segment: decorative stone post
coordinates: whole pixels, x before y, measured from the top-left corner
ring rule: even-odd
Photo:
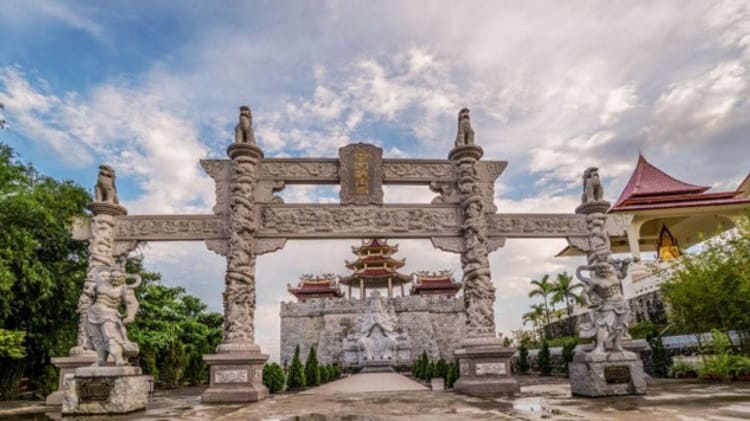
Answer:
[[[51,361],[60,371],[58,389],[47,397],[46,405],[61,405],[63,401],[63,387],[66,377],[72,376],[76,368],[88,366],[96,362],[96,354],[86,332],[86,315],[94,299],[95,275],[99,267],[110,267],[115,265],[114,250],[114,236],[115,217],[127,215],[127,210],[119,204],[114,180],[115,176],[114,170],[110,166],[102,165],[99,169],[99,173],[95,190],[95,200],[87,206],[93,214],[79,239],[89,241],[89,258],[87,272],[83,290],[78,303],[77,312],[79,316],[79,322],[76,346],[71,349],[68,357],[51,357]]]
[[[580,246],[587,254],[587,264],[577,267],[576,276],[584,283],[584,296],[589,306],[589,320],[580,324],[580,337],[594,340],[593,346],[578,347],[569,368],[571,391],[575,395],[596,397],[647,393],[642,362],[639,355],[624,348],[631,344],[622,343],[629,338],[627,331],[630,309],[622,290],[622,281],[626,276],[631,259],[619,260],[612,257],[606,213],[611,204],[603,199],[603,192],[597,168],[590,168],[584,171],[582,204],[576,209],[576,213],[585,215],[588,237]],[[590,272],[586,277],[582,272]]]
[[[462,218],[461,232],[463,239],[461,258],[463,272],[464,296],[467,319],[467,335],[456,350],[455,355],[459,362],[460,376],[455,385],[456,391],[476,395],[489,395],[518,392],[520,388],[516,380],[510,376],[511,371],[510,360],[515,350],[509,347],[504,347],[495,332],[494,313],[495,289],[492,282],[488,259],[487,226],[478,166],[479,159],[483,156],[483,149],[474,143],[474,132],[470,124],[468,109],[461,109],[458,118],[458,132],[454,149],[449,153],[449,158],[457,168],[457,188],[459,196]]]
[[[224,339],[214,354],[205,355],[204,359],[210,366],[210,387],[204,391],[201,398],[203,403],[232,402],[251,402],[261,400],[268,396],[268,390],[262,383],[262,368],[269,355],[262,354],[260,348],[254,341],[254,315],[256,303],[255,276],[256,248],[256,209],[254,201],[254,191],[258,180],[259,166],[263,157],[262,151],[255,145],[249,108],[241,107],[240,121],[236,130],[235,144],[229,146],[227,152],[231,160],[231,173],[229,213],[229,238],[223,302],[224,306]]]

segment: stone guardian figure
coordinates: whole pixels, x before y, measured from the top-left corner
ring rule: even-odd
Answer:
[[[235,129],[235,143],[241,144],[246,143],[256,145],[252,124],[252,116],[250,108],[244,105],[239,108],[240,110],[239,121]]]
[[[126,325],[132,322],[138,309],[138,303],[133,290],[141,284],[140,276],[133,274],[127,274],[114,267],[100,267],[95,274],[96,283],[93,288],[94,303],[87,311],[86,326],[90,341],[97,353],[96,366],[106,366],[109,354],[113,359],[116,366],[127,366],[127,358],[138,355],[139,350],[138,345],[128,339]],[[126,310],[126,314],[120,314],[120,308],[123,304]],[[134,279],[133,283],[129,284],[126,279]]]

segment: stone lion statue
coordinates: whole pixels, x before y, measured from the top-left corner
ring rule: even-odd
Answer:
[[[247,143],[255,145],[256,143],[252,126],[252,116],[250,108],[247,106],[241,106],[240,109],[239,121],[235,129],[235,143]]]
[[[474,143],[474,131],[471,126],[470,119],[470,111],[468,108],[464,108],[459,111],[458,118],[458,127],[457,134],[455,142],[456,147],[460,146],[473,145]]]
[[[599,201],[603,200],[603,189],[598,172],[598,168],[590,167],[584,171],[583,178],[583,186],[582,203],[586,203],[594,201]]]
[[[115,184],[115,171],[110,166],[104,165],[100,165],[95,190],[95,201],[99,202],[115,204],[119,204],[119,201]]]

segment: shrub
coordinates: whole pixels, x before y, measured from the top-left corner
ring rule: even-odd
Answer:
[[[285,382],[285,375],[282,367],[278,363],[272,362],[273,363],[267,364],[263,367],[262,376],[262,380],[264,385],[268,388],[270,393],[276,393],[283,390]]]
[[[341,369],[337,366],[339,365],[334,365],[332,366],[333,370],[333,378],[335,379],[339,379],[337,378],[341,377]]]
[[[305,375],[305,371],[300,359],[300,348],[297,344],[293,358],[288,370],[287,377],[287,387],[291,389],[295,389],[304,388],[307,386]]]
[[[431,361],[429,361],[426,369],[425,372],[424,380],[429,381],[434,377],[439,377],[435,375],[436,371],[436,369],[435,362]]]
[[[458,377],[458,362],[453,362],[448,365],[448,370],[446,378],[446,383],[445,383],[447,388],[452,388],[456,381]]]
[[[437,362],[434,367],[433,377],[443,377],[445,380],[448,374],[448,365],[445,360],[441,358]]]
[[[319,368],[319,364],[316,352],[315,347],[311,347],[305,364],[305,376],[307,383],[308,387],[320,385],[321,381],[320,373]]]
[[[573,359],[575,353],[575,349],[578,343],[576,339],[570,339],[563,344],[562,349],[562,355],[564,363],[564,367],[565,373],[568,373],[569,364]]]
[[[651,348],[652,371],[651,375],[655,377],[667,377],[672,360],[672,359],[668,352],[664,349],[661,336],[655,327],[647,336],[647,340]]]
[[[544,341],[540,350],[537,357],[540,374],[543,376],[547,376],[551,374],[552,370],[550,352],[548,342]]]
[[[677,378],[686,377],[693,377],[697,375],[697,368],[690,364],[684,361],[678,360],[669,368],[668,372],[669,376]]]
[[[711,331],[712,337],[711,341],[705,345],[705,349],[712,354],[703,356],[703,363],[699,370],[699,376],[701,379],[724,380],[730,379],[732,374],[732,367],[733,359],[729,352],[731,345],[730,338],[725,334],[715,329]]]
[[[529,369],[528,353],[528,349],[524,340],[519,348],[518,371],[521,373],[527,373]]]
[[[182,386],[182,382],[188,361],[188,356],[185,350],[185,346],[180,342],[176,340],[169,344],[160,372],[160,378],[163,385],[169,388],[173,388]]]
[[[327,366],[323,365],[325,366],[320,366],[319,369],[320,375],[319,373],[320,381],[321,383],[325,383],[329,381],[330,379],[330,373]]]

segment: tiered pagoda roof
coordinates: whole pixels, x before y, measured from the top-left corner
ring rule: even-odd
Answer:
[[[296,297],[301,303],[313,298],[336,298],[343,297],[344,295],[335,279],[335,275],[331,274],[324,275],[306,275],[301,277],[297,287],[293,287],[288,284],[288,291]]]
[[[392,286],[401,285],[411,281],[411,275],[398,273],[400,272],[396,271],[405,265],[405,259],[396,259],[391,256],[398,251],[398,245],[389,245],[386,240],[372,239],[362,241],[362,245],[358,247],[352,247],[352,252],[357,256],[356,260],[352,262],[346,261],[346,267],[355,272],[349,276],[340,278],[340,284],[358,286],[361,279],[367,287],[374,288],[388,287],[389,278]]]
[[[417,273],[415,282],[410,289],[410,295],[445,295],[451,297],[455,295],[463,286],[461,282],[457,282],[453,279],[451,271],[443,271],[430,273],[426,271]]]
[[[639,154],[637,165],[631,177],[616,203],[608,212],[629,212],[641,210],[664,209],[687,207],[727,205],[750,203],[750,198],[744,190],[748,187],[744,181],[737,190],[728,192],[706,193],[709,187],[690,184],[676,179],[655,167]]]

